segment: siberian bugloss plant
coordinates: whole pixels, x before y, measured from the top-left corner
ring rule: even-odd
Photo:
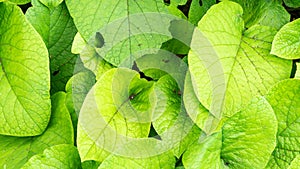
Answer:
[[[242,168],[281,168],[292,169],[300,166],[300,40],[300,1],[292,0],[225,0],[221,1],[209,0],[24,0],[0,0],[0,168],[54,168],[145,169],[155,169]]]

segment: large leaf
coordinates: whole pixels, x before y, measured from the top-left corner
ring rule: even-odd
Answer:
[[[70,16],[65,4],[65,2],[54,8],[49,9],[42,4],[37,0],[32,0],[33,7],[29,8],[26,14],[27,18],[39,33],[42,37],[49,51],[50,59],[51,81],[51,93],[55,93],[57,91],[63,91],[66,83],[71,76],[78,70],[74,70],[76,65],[76,69],[80,69],[80,64],[77,60],[78,56],[71,53],[71,48],[73,39],[77,31],[72,19]]]
[[[289,80],[285,80],[275,85],[268,93],[266,97],[269,102],[273,108],[277,118],[278,122],[277,144],[268,165],[268,168],[287,168],[296,156],[300,154],[300,144],[299,146],[300,138],[300,113],[299,115],[300,109],[300,79],[291,79]]]
[[[69,168],[75,169],[79,169],[81,168],[81,164],[79,155],[77,149],[72,145],[64,144],[59,145],[53,146],[44,150],[43,154],[39,154],[32,157],[29,160],[22,168],[23,169],[34,169],[49,168],[54,169],[52,168],[63,169],[71,169]]]
[[[169,13],[167,8],[161,0],[136,1],[134,0],[123,1],[97,0],[90,1],[74,0],[67,0],[66,2],[78,30],[84,39],[91,44],[97,47],[97,51],[100,56],[95,57],[91,56],[88,58],[82,58],[83,62],[87,61],[97,65],[98,61],[97,58],[101,57],[110,63],[115,66],[120,66],[131,67],[133,64],[133,60],[143,55],[138,52],[141,51],[148,53],[154,53],[155,49],[159,49],[162,43],[171,38],[171,36],[168,31],[170,19],[164,15]]]
[[[263,97],[253,99],[249,105],[226,121],[222,129],[222,133],[215,133],[209,136],[205,136],[197,142],[190,146],[183,156],[183,163],[187,168],[225,168],[225,166],[231,168],[264,168],[267,164],[270,156],[275,147],[276,143],[277,121],[271,106],[269,104]]]
[[[50,118],[50,96],[49,92],[50,88],[49,62],[48,57],[47,50],[44,43],[38,34],[25,18],[20,8],[14,5],[5,2],[0,4],[0,55],[0,130],[0,134],[19,136],[28,136],[39,135],[45,130]]]
[[[255,25],[245,31],[242,15],[242,8],[236,3],[228,1],[224,1],[212,7],[201,20],[198,25],[200,30],[210,42],[210,44],[205,43],[201,34],[195,32],[191,46],[192,50],[188,58],[193,87],[197,97],[203,106],[208,109],[213,116],[220,120],[223,117],[229,117],[246,105],[255,96],[260,95],[264,95],[273,84],[283,79],[289,78],[292,67],[292,62],[278,58],[269,54],[273,38],[276,32],[274,29],[264,26]]]
[[[271,53],[278,56],[282,58],[289,59],[299,59],[300,57],[300,31],[299,33],[300,25],[300,19],[297,19],[283,26],[276,35],[273,42],[272,47]]]
[[[25,164],[29,158],[36,154],[39,154],[43,152],[43,150],[49,147],[60,144],[74,144],[74,138],[72,124],[69,113],[65,105],[65,100],[66,94],[61,92],[53,95],[52,98],[52,114],[51,119],[46,131],[42,135],[33,137],[18,137],[4,136],[0,136],[0,167],[3,168],[12,169],[19,168]]]
[[[149,95],[152,89],[152,84],[143,79],[139,79],[137,72],[127,69],[120,68],[118,69],[112,69],[103,74],[99,80],[88,94],[82,107],[79,118],[78,139],[78,147],[82,160],[90,160],[103,161],[108,154],[123,146],[122,140],[130,137],[137,138],[147,137],[149,133],[150,127],[152,108]],[[94,155],[89,153],[94,152]]]
[[[238,3],[243,7],[244,11],[243,18],[245,21],[245,27],[249,28],[250,27],[257,24],[261,25],[268,26],[278,29],[279,29],[284,25],[290,21],[290,15],[281,4],[281,0],[277,1],[254,0],[246,0],[248,1],[242,0],[232,0]]]

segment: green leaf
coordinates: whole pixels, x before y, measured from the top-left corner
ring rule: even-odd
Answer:
[[[193,40],[191,46],[192,50],[189,55],[188,59],[192,82],[197,98],[205,108],[209,110],[211,114],[219,120],[223,117],[229,117],[248,104],[253,97],[266,94],[268,88],[280,80],[289,78],[292,66],[292,62],[278,58],[269,54],[273,38],[277,31],[269,27],[256,25],[245,30],[242,18],[242,10],[241,6],[233,2],[225,1],[211,7],[206,14],[198,24],[201,33],[194,33]],[[210,41],[208,43],[205,37]]]
[[[156,98],[156,107],[154,111],[154,118],[152,123],[154,128],[161,138],[163,140],[167,142],[173,146],[173,153],[178,159],[181,155],[187,148],[191,143],[195,141],[200,134],[201,130],[195,125],[190,120],[184,110],[181,100],[181,92],[175,80],[169,75],[165,75],[156,82],[154,86],[155,90],[154,90]]]
[[[162,14],[169,14],[168,9],[161,0],[145,1],[137,1],[133,0],[125,1],[113,1],[105,0],[101,1],[95,0],[87,2],[80,0],[67,0],[66,2],[78,30],[84,39],[90,44],[94,44],[98,40],[97,35],[101,35],[103,41],[101,47],[102,48],[95,48],[99,56],[96,57],[91,55],[86,59],[82,59],[84,63],[87,60],[97,66],[97,58],[101,57],[110,63],[115,66],[131,67],[133,64],[133,60],[143,55],[138,51],[149,52],[149,49],[159,49],[162,43],[170,39],[170,33],[168,32],[169,22],[167,21],[157,24],[157,20],[163,20]],[[155,53],[154,51],[149,53]]]
[[[232,0],[238,3],[242,6],[244,11],[243,18],[245,22],[245,27],[248,28],[257,24],[272,27],[278,30],[279,29],[284,25],[290,21],[290,15],[281,4],[281,2],[274,1],[256,0],[246,0],[248,1],[240,0]]]
[[[77,31],[72,19],[66,7],[65,2],[56,7],[50,9],[46,7],[37,0],[32,0],[33,7],[29,8],[26,14],[27,18],[39,33],[42,37],[49,51],[50,59],[51,81],[51,93],[54,93],[58,91],[63,91],[67,82],[70,77],[78,71],[82,69],[82,65],[77,61],[78,57],[77,55],[71,53],[71,48],[73,39]]]
[[[72,45],[71,52],[74,54],[80,54],[83,49],[84,49],[87,44],[85,40],[82,37],[79,32],[77,32],[74,38]]]
[[[219,121],[214,118],[205,107],[201,104],[197,98],[197,97],[194,92],[192,84],[191,77],[189,72],[188,71],[186,76],[183,95],[183,99],[185,107],[185,108],[189,116],[198,127],[206,133],[212,132],[210,131],[212,130],[212,126],[219,126],[217,125],[221,126],[216,128],[218,129],[222,126],[221,124],[217,124]],[[212,131],[213,133],[214,131],[214,130]]]
[[[22,168],[23,169],[38,169],[42,168],[46,169],[47,168],[51,169],[55,168],[60,169],[70,169],[68,168],[76,169],[80,169],[81,167],[80,158],[77,149],[72,145],[65,144],[61,144],[59,145],[53,146],[44,150],[43,154],[39,154],[32,157],[29,160]]]
[[[273,41],[271,53],[278,56],[282,58],[289,59],[299,59],[300,57],[300,35],[299,31],[300,27],[300,19],[297,19],[283,26],[276,35]]]
[[[297,0],[284,0],[285,5],[292,8],[299,8],[300,6],[300,2]]]
[[[220,157],[222,145],[222,134],[223,133],[219,132],[218,133],[214,133],[213,135],[206,137],[199,138],[199,140],[194,142],[195,143],[188,147],[187,151],[183,154],[182,161],[184,166],[189,169],[210,168],[218,169],[220,168],[224,168],[224,166]]]
[[[223,140],[221,157],[230,168],[264,168],[267,164],[270,156],[276,145],[277,122],[276,117],[272,108],[268,102],[262,97],[253,99],[249,105],[226,121],[223,127]]]
[[[31,25],[27,21],[20,8],[14,5],[5,2],[0,4],[0,56],[0,134],[18,136],[32,136],[41,134],[44,131],[48,124],[50,116],[50,86],[49,63],[47,50],[41,38]]]
[[[300,63],[297,62],[296,65],[296,70],[297,68],[296,72],[295,77],[296,78],[300,79]]]
[[[32,0],[8,0],[10,2],[20,5],[22,5],[30,2]],[[5,0],[3,0],[5,1],[7,0]],[[0,2],[1,2],[1,1],[0,0]]]
[[[122,140],[120,144],[121,135],[128,137],[139,138],[144,138],[148,136],[150,127],[152,109],[150,91],[153,90],[152,84],[143,79],[139,79],[138,73],[132,70],[123,68],[115,68],[104,73],[86,97],[80,113],[78,133],[78,149],[83,161],[86,160],[94,160],[102,162],[110,152],[122,145]],[[96,129],[93,124],[99,124]]]
[[[63,1],[64,0],[38,0],[46,6],[50,8],[56,7],[56,6],[60,5]]]
[[[25,164],[29,158],[36,154],[39,154],[43,152],[43,150],[49,147],[60,144],[74,144],[74,138],[72,124],[69,113],[65,105],[65,100],[66,94],[62,92],[52,95],[52,114],[51,119],[46,131],[42,135],[33,137],[22,137],[0,136],[0,168],[4,168],[11,169],[19,168]]]
[[[290,169],[298,169],[300,165],[300,155],[297,155],[295,159],[291,162],[291,165],[287,168]]]
[[[132,14],[138,13],[153,12],[165,12],[167,11],[163,1],[159,0],[150,1],[144,2],[146,1],[136,1],[132,0],[126,1],[114,1],[104,0],[100,1],[96,0],[65,0],[71,15],[74,19],[75,24],[83,38],[88,42],[92,36],[99,30],[106,25],[115,20],[123,17],[127,17]]]
[[[278,83],[272,88],[271,88],[266,97],[269,102],[273,108],[276,115],[278,121],[277,144],[268,165],[268,168],[287,168],[296,156],[300,154],[300,144],[299,146],[300,138],[300,132],[299,134],[300,126],[300,79],[290,79],[289,80],[285,80]]]
[[[100,164],[101,163],[93,160],[88,160],[90,161],[86,161],[82,162],[81,166],[82,168],[83,169],[97,169],[99,166]]]
[[[70,78],[66,85],[66,89],[65,89],[67,94],[66,97],[66,105],[70,113],[74,130],[75,134],[75,138],[76,138],[78,119],[79,113],[82,105],[87,94],[92,87],[95,83],[95,75],[91,72],[87,70],[76,74]]]
[[[189,19],[188,19],[192,24],[197,25],[200,20],[204,15],[209,8],[216,3],[216,0],[192,0],[190,7],[189,14],[188,12]]]
[[[144,168],[151,169],[168,169],[175,168],[175,157],[170,153],[167,152],[153,157],[145,158],[129,158],[118,156],[112,155],[110,156],[105,160],[103,162],[100,166],[99,169],[114,169],[118,168],[127,169],[146,169]]]
[[[190,146],[183,156],[183,164],[188,168],[250,168],[248,169],[257,168],[264,168],[268,162],[270,156],[275,147],[276,143],[277,121],[271,106],[269,104],[263,97],[259,97],[252,100],[250,104],[227,120],[222,128],[222,132],[218,132],[208,136],[204,135],[200,137],[199,141]]]

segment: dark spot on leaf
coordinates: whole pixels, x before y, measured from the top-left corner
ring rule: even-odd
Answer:
[[[168,63],[170,61],[168,60],[163,59],[162,61],[165,63]]]
[[[95,47],[98,48],[99,48],[103,47],[105,42],[104,43],[104,39],[101,33],[100,32],[96,32],[95,41]]]
[[[227,166],[229,166],[231,164],[228,162],[223,163]]]
[[[53,72],[52,75],[55,76],[61,71],[57,70]]]
[[[173,93],[178,95],[181,96],[182,94],[183,93],[179,90],[173,90]]]

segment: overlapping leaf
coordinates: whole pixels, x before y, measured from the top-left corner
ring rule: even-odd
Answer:
[[[31,136],[41,134],[45,129],[49,121],[51,112],[50,107],[50,86],[49,63],[47,51],[46,47],[41,38],[38,34],[25,18],[20,8],[9,3],[3,2],[5,3],[0,3],[0,55],[0,134],[19,136]]]
[[[63,3],[56,7],[48,8],[42,4],[37,0],[32,0],[33,7],[29,8],[26,14],[27,18],[39,33],[42,37],[48,49],[50,57],[51,83],[51,92],[54,93],[58,91],[63,91],[66,83],[71,76],[75,73],[82,69],[80,63],[81,62],[77,62],[78,56],[71,53],[71,47],[73,39],[77,31],[72,18],[71,18],[67,9],[65,3]]]
[[[269,27],[256,25],[245,30],[242,15],[242,8],[236,3],[228,1],[224,1],[212,7],[206,14],[199,23],[199,29],[210,42],[210,44],[204,43],[196,37],[200,34],[194,34],[192,45],[192,49],[198,49],[190,52],[189,57],[189,65],[193,87],[197,97],[203,106],[209,110],[212,115],[219,119],[223,117],[229,117],[246,105],[254,96],[266,94],[267,90],[275,83],[283,79],[289,78],[292,66],[292,62],[277,57],[269,54],[273,38],[277,31]]]
[[[47,168],[68,169],[70,168],[75,169],[80,169],[81,167],[80,158],[77,149],[72,145],[65,144],[61,144],[59,145],[53,146],[44,150],[43,154],[38,154],[30,158],[28,162],[21,168],[24,169],[36,169]]]
[[[128,137],[139,138],[148,137],[152,113],[152,106],[150,101],[151,97],[150,95],[153,84],[138,78],[138,74],[133,70],[117,68],[119,69],[112,69],[103,74],[99,80],[89,93],[86,98],[80,113],[78,135],[78,148],[83,160],[91,160],[102,161],[111,152],[119,148],[120,144],[122,145],[122,137]],[[92,124],[99,124],[97,127]],[[90,154],[90,152],[94,152],[94,154]]]
[[[269,161],[268,168],[287,168],[296,156],[300,154],[300,144],[299,146],[300,138],[300,132],[299,134],[300,126],[300,79],[290,79],[289,80],[285,80],[275,85],[268,93],[266,97],[269,102],[273,108],[277,118],[278,122],[277,144],[275,149]]]
[[[277,121],[271,106],[269,104],[263,97],[253,99],[249,105],[239,112],[234,115],[226,121],[222,129],[222,132],[215,133],[212,135],[204,137],[200,141],[193,144],[185,153],[183,157],[183,165],[189,168],[241,168],[264,168],[267,164],[270,156],[275,147],[276,143]]]
[[[249,28],[250,27],[257,24],[272,27],[276,29],[279,29],[284,25],[290,21],[290,15],[281,4],[281,0],[277,1],[253,0],[246,0],[248,1],[240,0],[233,0],[241,5],[244,11],[243,16],[244,22],[245,20],[245,27]]]
[[[283,26],[276,35],[273,42],[272,47],[271,53],[278,56],[282,58],[289,59],[299,59],[300,57],[300,31],[299,33],[300,25],[300,19],[297,19]]]
[[[56,94],[52,96],[52,114],[51,119],[46,131],[42,135],[33,137],[18,137],[4,136],[0,136],[0,167],[3,168],[12,169],[19,168],[25,164],[29,158],[36,154],[39,154],[43,152],[43,150],[49,147],[60,144],[74,144],[74,138],[72,124],[69,113],[65,105],[65,100],[66,94],[61,92]]]

